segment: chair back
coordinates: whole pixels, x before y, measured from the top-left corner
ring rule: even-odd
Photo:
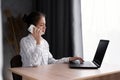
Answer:
[[[10,62],[11,68],[18,67],[22,67],[22,65],[21,56],[19,55],[17,55],[13,57]],[[12,73],[13,79],[14,80],[22,80],[22,76],[20,76],[14,73]]]

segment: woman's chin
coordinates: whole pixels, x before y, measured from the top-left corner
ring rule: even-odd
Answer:
[[[41,35],[44,35],[45,33],[46,32],[42,32]]]

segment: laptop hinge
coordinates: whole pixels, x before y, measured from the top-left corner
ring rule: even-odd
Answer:
[[[100,67],[100,65],[94,61],[92,62],[98,67]]]

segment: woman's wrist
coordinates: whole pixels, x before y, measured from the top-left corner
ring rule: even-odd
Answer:
[[[36,44],[39,45],[41,44],[42,38],[41,36],[40,38],[36,39]]]
[[[36,45],[40,45],[40,43],[36,43]]]
[[[71,61],[71,57],[69,57],[69,63]]]
[[[36,44],[39,45],[40,45],[40,41],[36,41]]]

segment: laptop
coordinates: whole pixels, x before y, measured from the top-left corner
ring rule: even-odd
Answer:
[[[73,61],[69,63],[69,67],[71,68],[75,68],[88,69],[95,69],[100,68],[104,57],[106,51],[109,43],[109,40],[100,40],[100,41],[97,48],[95,55],[93,59],[93,61],[89,62],[91,61],[85,61],[82,63],[77,63]]]

